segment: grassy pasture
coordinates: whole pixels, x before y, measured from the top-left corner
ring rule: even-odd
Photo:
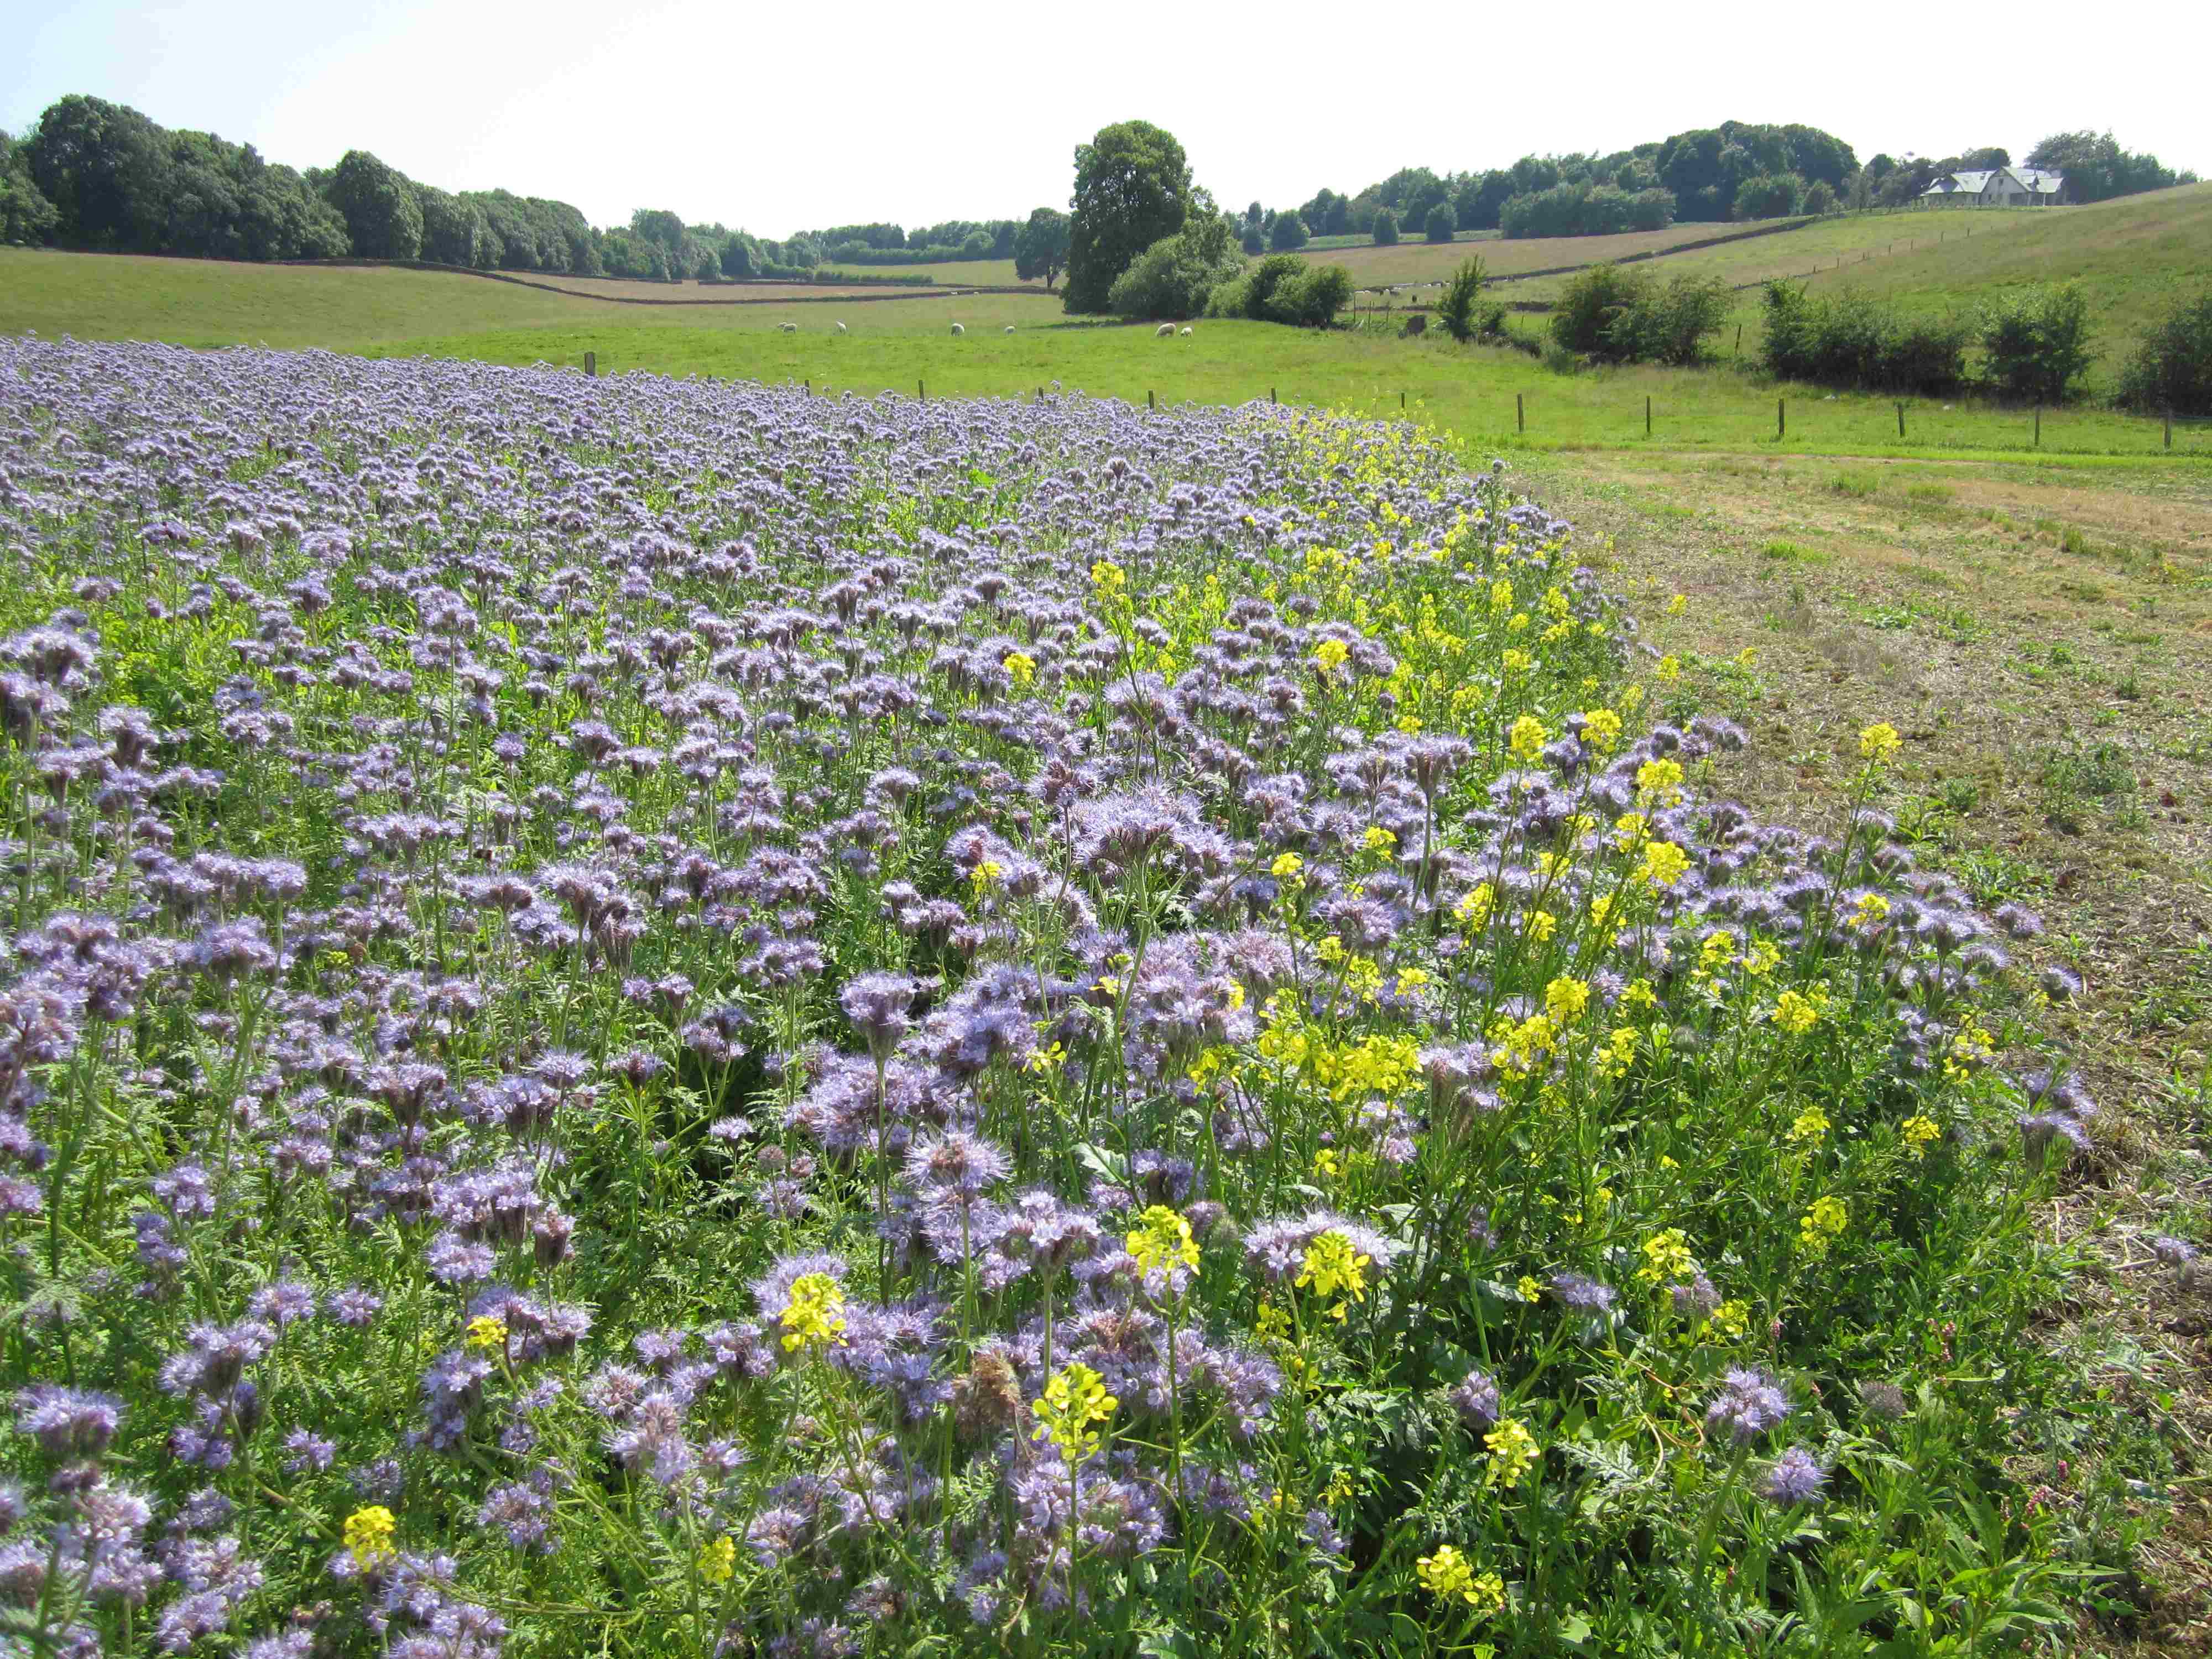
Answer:
[[[906,265],[883,266],[833,263],[827,268],[861,276],[930,275],[937,284],[955,287],[975,286],[1013,286],[1020,283],[1012,258],[1000,260],[964,260]],[[1030,283],[1042,294],[1045,287],[1041,279]]]

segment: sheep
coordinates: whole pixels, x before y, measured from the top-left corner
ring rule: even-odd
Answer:
[[[834,325],[836,331],[840,334],[843,334],[848,331],[846,325],[842,321],[836,321]]]
[[[961,324],[957,322],[951,325],[951,331],[953,337],[957,337],[964,335],[964,326]]]
[[[779,325],[780,331],[786,334],[796,332],[798,326],[794,322],[786,321]]]
[[[1156,338],[1166,338],[1174,337],[1176,331],[1176,325],[1171,322],[1159,324],[1156,331]]]
[[[1191,337],[1194,331],[1190,325],[1185,325],[1179,331],[1179,337]]]
[[[1015,325],[1005,325],[1003,331],[1005,334],[1011,335],[1016,332]]]

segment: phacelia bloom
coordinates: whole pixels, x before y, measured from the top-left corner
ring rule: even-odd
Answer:
[[[1786,1507],[1809,1503],[1817,1498],[1826,1482],[1826,1473],[1802,1447],[1793,1447],[1786,1450],[1763,1478],[1759,1487],[1762,1496],[1778,1505]]]
[[[1758,1368],[1731,1368],[1724,1373],[1723,1391],[1708,1405],[1705,1421],[1709,1431],[1725,1434],[1734,1444],[1744,1445],[1781,1423],[1794,1409],[1784,1389],[1772,1374]]]
[[[1494,1377],[1480,1369],[1473,1370],[1449,1391],[1449,1398],[1463,1422],[1471,1428],[1486,1430],[1497,1425],[1500,1411],[1500,1393]]]
[[[104,1452],[118,1427],[123,1408],[120,1401],[106,1394],[40,1383],[22,1389],[15,1395],[15,1431],[36,1438],[46,1455],[57,1459],[76,1460],[97,1458]]]

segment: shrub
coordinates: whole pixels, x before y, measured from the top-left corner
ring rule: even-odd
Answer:
[[[1449,202],[1439,202],[1427,215],[1425,228],[1425,239],[1431,243],[1448,243],[1452,240],[1457,228],[1456,217]]]
[[[1399,231],[1396,218],[1389,210],[1376,212],[1373,222],[1372,238],[1374,244],[1380,246],[1395,245],[1399,240]]]
[[[1350,273],[1343,265],[1309,266],[1303,271],[1279,283],[1267,301],[1267,316],[1273,320],[1298,326],[1328,327],[1348,301],[1353,288]]]
[[[1649,281],[1645,273],[1631,273],[1609,262],[1597,264],[1568,281],[1549,324],[1552,338],[1564,349],[1593,358],[1605,354],[1608,332],[1614,320],[1635,301],[1639,276]]]
[[[1482,260],[1474,257],[1460,264],[1448,283],[1437,305],[1438,317],[1453,339],[1462,343],[1474,338],[1480,330],[1481,319],[1478,313],[1478,301],[1486,274]],[[1503,307],[1496,308],[1502,325]]]
[[[1955,391],[1964,377],[1964,355],[1972,331],[1966,323],[1948,319],[1903,319],[1881,307],[1866,295],[1851,290],[1836,298],[1811,295],[1802,283],[1770,283],[1765,295],[1765,324],[1762,364],[1777,376],[1814,383],[1939,396]]]
[[[1730,306],[1731,291],[1721,279],[1686,275],[1674,277],[1662,288],[1640,272],[1632,302],[1608,329],[1607,343],[1611,356],[1623,362],[1654,362],[1674,366],[1692,366],[1705,359],[1705,340],[1719,330]]]
[[[1268,232],[1269,246],[1276,252],[1288,252],[1304,246],[1310,238],[1308,228],[1300,215],[1293,211],[1279,214]]]
[[[1802,212],[1811,215],[1826,216],[1837,210],[1838,200],[1835,190],[1825,180],[1814,180],[1806,190],[1802,207]]]
[[[2118,399],[2126,405],[2147,410],[2165,410],[2190,415],[2212,415],[2212,287],[2191,300],[2180,304],[2144,337],[2122,374]]]
[[[1763,174],[1745,179],[1737,188],[1732,214],[1738,220],[1753,220],[1787,217],[1797,214],[1804,205],[1806,185],[1804,179],[1794,173]]]
[[[1675,218],[1676,199],[1672,191],[1655,187],[1628,192],[1612,185],[1592,186],[1583,183],[1562,183],[1540,191],[1520,193],[1508,199],[1500,210],[1499,222],[1504,236],[1512,238],[1616,234],[1662,228]]]
[[[2077,283],[2037,286],[1990,304],[1980,316],[1978,331],[1985,379],[1998,395],[2021,400],[2063,403],[2094,358],[2087,348],[2087,298]]]
[[[1243,258],[1229,239],[1226,222],[1217,216],[1204,216],[1175,234],[1156,241],[1110,286],[1107,306],[1114,314],[1127,319],[1180,320],[1205,313],[1212,291],[1218,285],[1238,276]]]

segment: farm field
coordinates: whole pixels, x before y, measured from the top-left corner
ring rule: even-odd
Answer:
[[[331,1641],[414,1637],[531,1655],[811,1650],[851,1626],[884,1644],[1070,1653],[1749,1651],[1825,1659],[2163,1643],[2191,1618],[2192,1271],[2166,1235],[2203,1236],[2202,1095],[2167,1053],[2206,1018],[2166,985],[2202,902],[2203,471],[2192,467],[1525,453],[1498,475],[1413,422],[1080,399],[850,403],[717,380],[0,340],[10,588],[2,595],[20,975],[4,1046],[6,1205],[19,1321],[15,1528],[40,1533],[94,1494],[99,1555],[46,1554],[39,1612],[114,1641],[260,1637],[305,1607]]]
[[[1683,244],[1758,228],[1756,224],[1685,223],[1656,231],[1626,233],[1615,235],[1506,240],[1486,235],[1474,247],[1456,240],[1448,245],[1431,245],[1417,236],[1389,246],[1376,246],[1371,243],[1326,249],[1311,254],[1317,262],[1344,264],[1358,284],[1441,283],[1468,257],[1480,257],[1493,276],[1508,276],[1517,273],[1658,253]],[[1770,233],[1786,237],[1801,234],[1794,230]]]
[[[863,275],[929,275],[937,284],[950,287],[975,286],[1022,286],[1012,259],[998,260],[966,260],[908,265],[887,266],[832,264],[829,268]],[[1045,289],[1042,279],[1033,279],[1030,285],[1042,294]]]

